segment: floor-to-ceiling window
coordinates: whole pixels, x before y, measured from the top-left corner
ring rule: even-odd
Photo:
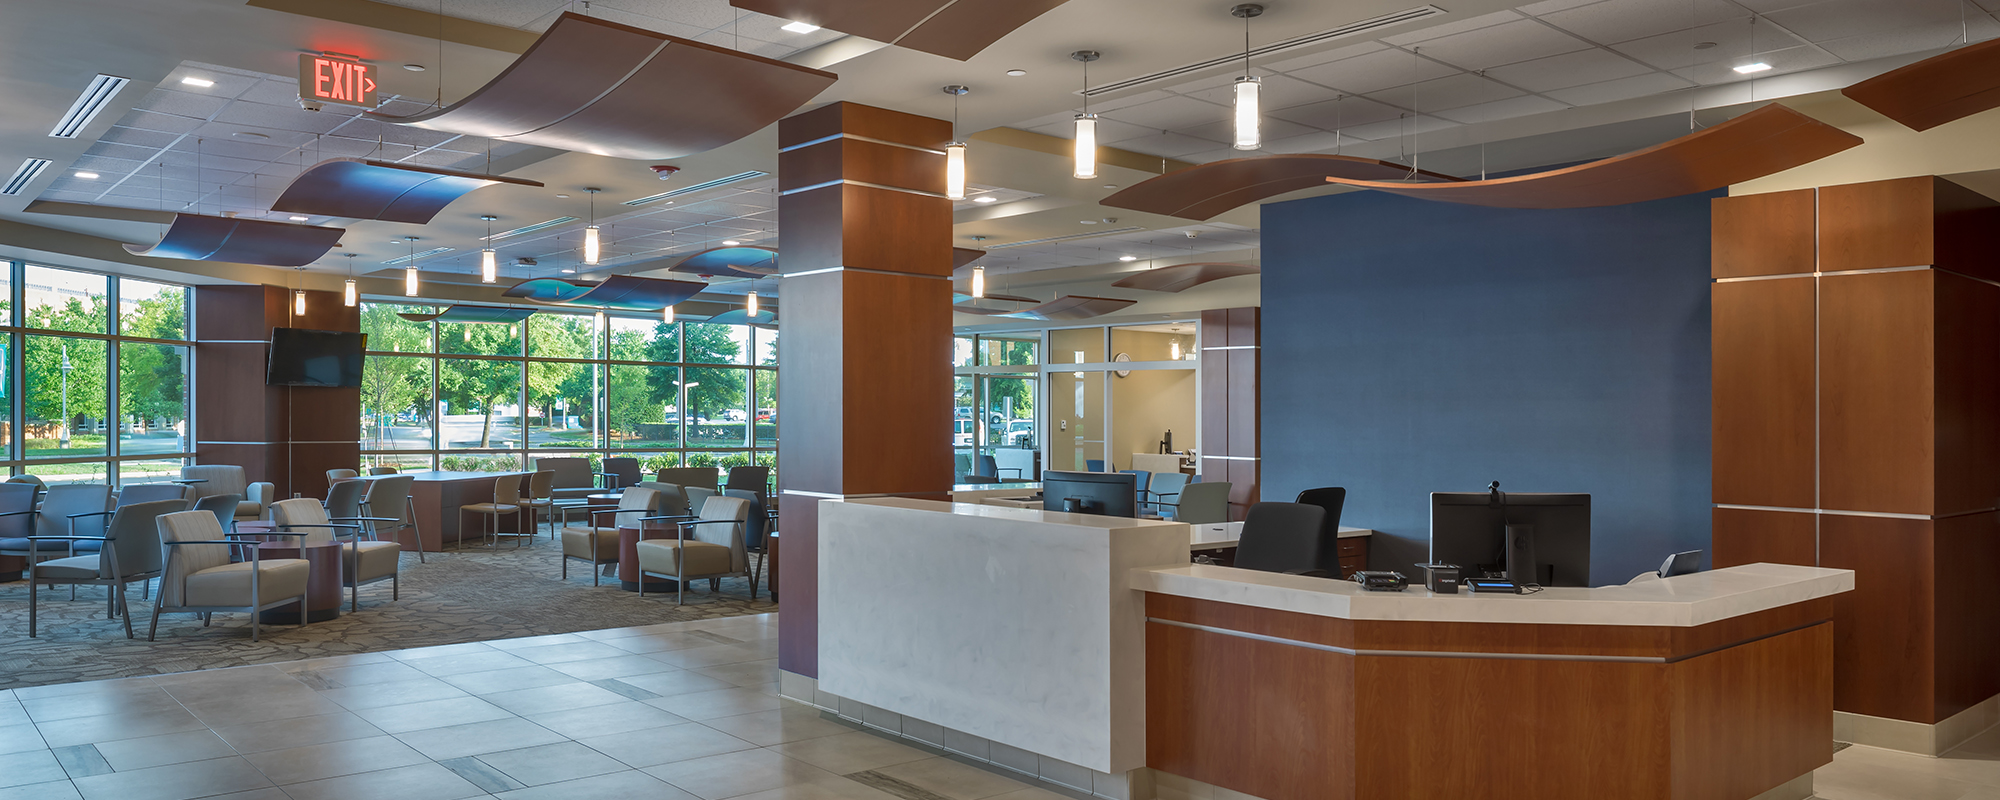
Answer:
[[[521,469],[531,458],[564,455],[638,457],[646,471],[675,466],[775,465],[778,442],[776,415],[777,334],[773,328],[693,322],[666,323],[657,317],[548,311],[515,324],[411,323],[398,315],[433,308],[372,302],[362,307],[362,329],[369,337],[362,389],[362,453],[367,464],[458,471]]]
[[[188,410],[192,356],[185,287],[11,261],[0,261],[0,359],[7,367],[0,393],[7,414],[0,422],[0,461],[8,474],[33,473],[49,483],[86,482],[139,483],[174,479],[192,454]]]

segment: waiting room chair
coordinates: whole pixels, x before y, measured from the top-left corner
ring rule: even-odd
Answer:
[[[142,484],[127,484],[120,489],[117,496],[117,502],[119,506],[153,502],[164,500],[187,500],[188,490],[184,485],[168,483],[146,483]]]
[[[185,499],[124,504],[113,513],[102,537],[96,537],[100,548],[97,553],[40,561],[31,553],[28,571],[30,595],[29,636],[35,638],[39,603],[37,586],[90,585],[107,586],[107,618],[124,616],[127,639],[134,639],[126,599],[126,586],[131,582],[148,581],[164,574],[161,533],[156,520],[163,515],[188,511]],[[32,551],[46,540],[66,550],[68,544],[85,536],[30,536]],[[202,512],[210,519],[215,519],[212,513]]]
[[[686,513],[690,515],[698,514],[700,510],[704,508],[707,500],[722,494],[712,487],[692,486],[683,486],[682,490],[686,501]]]
[[[463,505],[459,508],[462,513],[468,511],[490,518],[482,523],[482,541],[489,547],[496,547],[498,538],[504,535],[515,536],[517,550],[520,544],[519,539],[522,535],[533,536],[533,532],[506,534],[499,530],[499,522],[502,515],[517,514],[521,511],[520,498],[520,479],[518,475],[507,475],[496,479],[493,501],[489,502]]]
[[[602,491],[596,487],[593,470],[588,459],[575,457],[534,458],[532,467],[535,471],[550,471],[554,473],[552,484],[552,498],[558,500],[579,500]]]
[[[690,507],[686,492],[680,486],[652,481],[644,481],[638,485],[655,491],[660,494],[658,514],[669,515],[688,515]]]
[[[412,487],[416,476],[395,474],[371,481],[361,504],[362,517],[373,521],[369,523],[377,540],[381,540],[383,533],[390,532],[400,547],[402,531],[409,530],[416,534],[416,547],[421,563],[425,562],[422,536],[413,511]]]
[[[234,529],[235,515],[243,499],[241,495],[231,494],[214,494],[197,499],[190,510],[205,511],[215,514],[226,531]]]
[[[1322,566],[1330,558],[1338,562],[1334,541],[1322,530],[1326,511],[1319,506],[1299,503],[1260,502],[1252,506],[1246,516],[1233,565],[1238,568],[1281,573],[1325,577],[1330,575]]]
[[[184,466],[180,472],[182,479],[205,481],[190,485],[190,494],[197,501],[208,496],[230,494],[240,495],[243,499],[232,515],[235,520],[260,520],[266,517],[269,505],[277,500],[274,484],[267,482],[248,482],[244,467],[233,465],[203,465]]]
[[[329,487],[323,506],[327,517],[337,519],[356,518],[362,516],[361,502],[371,482],[356,479],[349,479],[334,484]]]
[[[991,455],[982,454],[975,458],[973,476],[992,478],[996,482],[1000,482],[1004,479],[998,473],[1004,469],[998,467],[996,458]],[[1005,468],[1005,471],[1010,471],[1015,474],[1011,477],[1015,480],[1019,480],[1021,473],[1020,468]]]
[[[749,576],[749,561],[745,543],[745,532],[752,502],[738,497],[714,496],[705,500],[698,519],[677,521],[681,538],[645,540],[636,545],[640,569],[640,597],[645,596],[645,576],[650,575],[673,578],[676,582],[676,605],[683,604],[687,581],[704,578],[711,578],[711,591],[720,577]]]
[[[38,493],[35,501],[39,503],[41,494],[46,494],[47,486],[41,477],[30,474],[19,474],[10,477],[4,482],[10,484],[26,484],[36,487]]]
[[[608,457],[601,460],[601,471],[596,474],[605,479],[604,489],[615,491],[640,483],[644,478],[638,458],[630,457]]]
[[[581,560],[590,563],[593,576],[593,586],[599,585],[602,565],[619,562],[619,527],[641,528],[644,524],[641,520],[658,514],[661,496],[657,491],[641,486],[627,489],[621,494],[617,508],[592,510],[588,526],[565,526],[560,533],[562,549],[562,579],[567,580],[568,563],[572,560]]]
[[[530,531],[531,537],[539,533],[542,516],[547,513],[552,539],[556,534],[556,522],[554,513],[553,486],[554,471],[537,471],[530,476],[527,492],[517,502],[523,513],[529,517]]]
[[[370,517],[351,517],[331,518],[317,501],[310,498],[292,498],[272,505],[273,521],[279,532],[302,534],[304,543],[308,545],[336,542],[343,544],[342,585],[350,589],[350,611],[358,610],[358,587],[386,580],[392,582],[392,600],[400,600],[399,581],[400,543],[379,541],[375,536],[374,522],[395,521]]]
[[[206,627],[215,612],[250,612],[251,641],[259,639],[259,614],[263,611],[297,603],[301,628],[309,622],[306,603],[311,564],[303,558],[262,560],[259,545],[267,533],[247,542],[225,532],[214,514],[196,511],[163,514],[156,519],[158,541],[167,549],[160,599],[154,606],[148,640],[155,640],[160,613],[198,613]],[[243,551],[243,561],[232,564],[231,549]]]
[[[718,470],[713,467],[671,467],[657,470],[655,481],[687,487],[700,487],[710,489],[718,489]]]
[[[1088,459],[1086,462],[1085,471],[1092,472],[1106,472],[1106,461],[1095,459]]]
[[[395,475],[400,473],[399,467],[390,466],[373,466],[368,468],[368,474],[372,476]]]
[[[750,501],[751,505],[745,526],[744,547],[747,554],[755,557],[751,563],[751,587],[753,600],[762,571],[768,536],[775,523],[775,515],[770,512],[762,498],[748,490],[725,490],[724,495]]]
[[[726,490],[745,490],[755,492],[760,501],[767,499],[770,491],[770,467],[755,465],[730,467],[722,488]]]
[[[1121,474],[1132,474],[1136,476],[1137,501],[1142,507],[1149,502],[1150,494],[1149,489],[1152,473],[1142,470],[1129,469],[1116,471]]]
[[[1173,520],[1193,525],[1220,524],[1228,521],[1228,498],[1233,484],[1226,482],[1199,482],[1188,484],[1181,489],[1175,502],[1156,502],[1156,505],[1171,509]]]
[[[44,558],[62,557],[97,552],[105,532],[106,514],[112,507],[110,486],[102,484],[60,484],[46,488],[38,509],[30,516],[20,516],[11,511],[0,515],[0,556],[30,557],[32,545],[27,536],[57,537],[76,536],[67,549],[58,548],[53,540],[33,550]],[[0,498],[5,496],[8,484],[0,484]],[[6,499],[0,500],[0,508],[11,508]]]
[[[1319,506],[1326,511],[1324,526],[1329,536],[1337,536],[1346,493],[1344,487],[1322,487],[1303,490],[1295,497],[1295,502]]]
[[[25,551],[33,545],[27,539],[35,534],[37,509],[42,487],[27,483],[6,482],[0,484],[0,555],[23,555],[11,551],[17,549]]]
[[[330,469],[325,471],[329,486],[336,484],[342,481],[353,479],[359,476],[358,471],[351,469]]]
[[[1188,484],[1188,475],[1178,472],[1159,472],[1151,475],[1147,485],[1150,498],[1144,505],[1162,513],[1163,516],[1171,516],[1175,506],[1178,502],[1181,493]]]

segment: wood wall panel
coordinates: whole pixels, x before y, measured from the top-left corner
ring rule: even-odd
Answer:
[[[1933,647],[1937,617],[1935,555],[1930,521],[1835,515],[1821,515],[1821,567],[1856,570],[1854,591],[1838,595],[1835,601],[1835,707],[1841,711],[1931,724],[1937,721],[1934,708],[1936,659]]]
[[[1936,458],[1932,431],[1935,375],[1933,313],[1934,271],[1920,271],[1832,276],[1820,280],[1820,507],[1833,510],[1920,514],[1934,514]]]
[[[1996,581],[1995,566],[2000,564],[2000,513],[1989,512],[1939,519],[1935,524],[1936,694],[1931,716],[1944,720],[2000,693],[2000,581]]]
[[[1832,705],[1834,670],[1832,651],[1833,625],[1822,624],[1678,662],[1670,668],[1673,703],[1673,800],[1753,797],[1831,762],[1832,716],[1826,712]]]
[[[1228,339],[1227,309],[1212,309],[1201,312],[1201,364],[1202,372],[1200,395],[1202,429],[1197,451],[1201,454],[1227,454],[1229,450],[1227,361],[1222,355],[1228,351],[1207,349],[1225,347]],[[1207,469],[1209,465],[1204,463],[1201,468]]]
[[[846,134],[919,147],[938,149],[952,137],[950,121],[851,103],[832,103],[788,118],[780,122],[779,147],[790,147],[830,136]]]
[[[1794,508],[1815,508],[1816,452],[1814,423],[1816,397],[1815,286],[1812,277],[1717,283],[1712,286],[1712,502]]]
[[[1755,563],[1772,563],[1818,567],[1818,516],[1808,511],[1789,512],[1743,509],[1717,508],[1712,510],[1712,534],[1711,557],[1713,568],[1720,568]]]
[[[1803,189],[1792,191],[1718,198],[1712,200],[1712,277],[1723,278],[1811,273],[1816,269],[1816,189]]]
[[[1260,403],[1259,372],[1261,363],[1259,308],[1212,309],[1202,312],[1202,343],[1203,349],[1201,373],[1202,435],[1198,450],[1205,457],[1201,468],[1206,479],[1231,481],[1230,506],[1231,519],[1240,520],[1260,497]],[[1233,456],[1226,459],[1208,456]]]
[[[937,432],[950,430],[953,411],[950,317],[951,285],[945,280],[855,272],[840,273],[844,319],[840,388],[845,394],[842,421],[842,481],[839,491],[846,493],[948,492],[954,453],[948,439]],[[885,403],[886,388],[900,396],[895,403]]]
[[[2000,259],[1994,259],[1995,232],[2000,230],[2000,203],[1982,194],[1942,178],[1936,178],[1933,187],[1934,225],[1933,266],[1987,280],[2000,280]]]
[[[927,197],[891,190],[845,184],[836,190],[842,195],[842,224],[841,265],[948,278],[952,271],[951,241],[948,232],[952,223],[951,203],[939,197]],[[913,236],[907,232],[943,229],[947,236]]]
[[[1934,443],[1936,478],[1934,513],[1941,516],[2000,507],[2000,286],[1941,271],[1935,275],[1934,349],[1936,353]]]
[[[1823,272],[1931,265],[1934,261],[1933,214],[1934,177],[1921,177],[1819,188],[1819,265]]]

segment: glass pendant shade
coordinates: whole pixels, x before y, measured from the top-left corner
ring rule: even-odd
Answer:
[[[1079,114],[1075,120],[1074,163],[1073,176],[1080,179],[1096,178],[1097,145],[1096,134],[1097,116],[1092,114]]]
[[[746,309],[748,316],[755,317],[759,312],[759,302],[757,293],[754,290],[747,293]]]
[[[1178,361],[1181,360],[1181,348],[1180,343],[1177,338],[1170,342],[1170,360]]]
[[[306,293],[303,289],[294,291],[294,304],[293,313],[297,316],[303,316],[306,312]]]
[[[1235,81],[1235,134],[1234,149],[1253,150],[1261,147],[1260,117],[1260,101],[1261,81],[1253,76],[1246,76]]]
[[[357,282],[351,278],[345,281],[343,292],[343,305],[346,307],[355,307],[358,303],[358,289]]]
[[[594,266],[599,264],[600,250],[599,229],[594,224],[585,229],[584,252],[584,264]]]
[[[490,248],[482,250],[481,259],[481,282],[489,284],[496,283],[497,279],[497,252]]]
[[[671,305],[663,307],[662,314],[663,322],[670,325],[674,322],[675,308]]]
[[[970,287],[970,293],[973,298],[985,298],[985,283],[984,266],[974,266],[972,273]]]
[[[946,181],[946,196],[952,200],[963,200],[966,196],[966,144],[958,142],[953,142],[946,145],[945,150],[947,158]]]
[[[410,297],[414,297],[418,296],[419,290],[419,273],[417,268],[413,265],[406,268],[405,279],[405,296]]]

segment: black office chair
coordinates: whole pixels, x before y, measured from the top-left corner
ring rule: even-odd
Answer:
[[[1320,506],[1300,503],[1261,502],[1252,506],[1244,522],[1233,565],[1238,568],[1320,577],[1332,576],[1321,566],[1330,558],[1335,558],[1334,541],[1324,530],[1325,509]]]
[[[1344,487],[1322,487],[1303,490],[1297,496],[1294,502],[1318,506],[1326,510],[1326,515],[1323,525],[1326,547],[1321,554],[1325,560],[1318,567],[1335,576],[1343,574],[1339,564],[1339,554],[1337,545],[1338,533],[1346,493]]]

